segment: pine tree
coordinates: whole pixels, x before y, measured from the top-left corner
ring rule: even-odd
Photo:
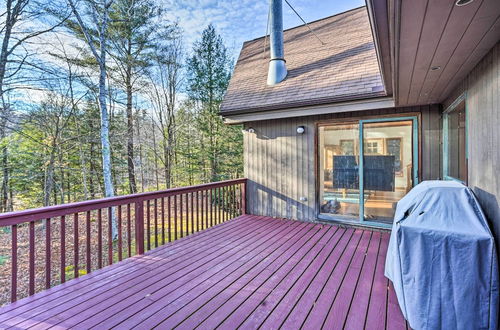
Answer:
[[[209,25],[203,32],[201,39],[194,44],[193,55],[188,62],[188,96],[195,102],[198,112],[198,126],[202,134],[201,149],[200,157],[203,161],[208,160],[207,172],[204,178],[213,181],[217,181],[228,177],[224,170],[228,167],[222,164],[227,160],[231,160],[233,166],[240,167],[241,161],[242,147],[241,143],[235,143],[241,136],[241,130],[237,127],[226,126],[219,114],[219,107],[229,82],[231,69],[231,60],[227,54],[227,50],[220,35],[218,35],[213,25]],[[237,176],[240,171],[236,171]]]

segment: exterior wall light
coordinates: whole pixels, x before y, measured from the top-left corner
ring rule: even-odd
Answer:
[[[304,134],[305,130],[305,127],[303,126],[298,126],[296,132],[297,130],[297,134]]]
[[[251,134],[255,133],[255,129],[253,127],[249,127],[247,130],[247,132]]]

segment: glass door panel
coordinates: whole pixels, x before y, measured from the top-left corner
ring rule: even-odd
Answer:
[[[414,120],[401,120],[399,121],[392,121],[362,122],[362,137],[363,141],[362,152],[363,156],[362,169],[362,203],[363,220],[368,221],[392,223],[397,202],[414,186],[414,171],[413,163],[414,143]]]
[[[323,214],[359,221],[359,153],[359,123],[344,124],[325,126],[319,127],[319,161],[320,165],[319,176],[320,187],[319,191],[320,203],[320,213]]]

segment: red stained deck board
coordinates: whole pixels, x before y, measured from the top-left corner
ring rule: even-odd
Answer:
[[[180,326],[181,329],[192,328],[194,324],[199,324],[203,328],[213,328],[217,326],[217,322],[211,323],[204,326],[201,324],[208,316],[212,315],[215,311],[224,313],[224,310],[220,311],[219,308],[224,305],[225,308],[229,308],[230,311],[234,309],[233,304],[225,304],[227,300],[233,297],[239,292],[246,292],[238,298],[243,298],[247,296],[251,293],[252,289],[247,289],[244,291],[240,291],[242,287],[249,283],[257,276],[271,275],[277,270],[281,270],[287,260],[291,260],[302,259],[310,249],[313,249],[317,242],[323,238],[331,228],[325,227],[317,226],[319,230],[312,232],[311,235],[298,240],[300,248],[293,249],[273,260],[272,263],[264,263],[254,268],[239,278],[228,287],[220,286],[221,292],[213,297],[209,297],[209,299],[201,308],[197,309],[195,313],[189,313],[193,311],[184,309],[178,312],[158,326]],[[306,243],[301,244],[302,240]],[[182,321],[189,317],[185,322]]]
[[[260,326],[263,321],[268,317],[271,312],[274,319],[274,323],[280,325],[275,317],[284,319],[293,308],[301,291],[307,290],[307,297],[313,297],[315,286],[323,286],[325,279],[321,278],[321,274],[327,274],[331,273],[330,265],[328,262],[325,267],[321,267],[320,262],[326,262],[339,257],[347,245],[353,233],[352,229],[337,232],[336,240],[331,242],[329,248],[324,250],[326,255],[316,259],[316,263],[310,267],[308,273],[301,276],[290,290],[285,286],[288,283],[283,283],[282,287],[274,290],[266,297],[254,308],[246,312],[248,316],[241,314],[242,308],[237,309],[224,324],[229,325],[241,326],[244,328],[254,328]],[[320,270],[320,276],[315,276],[317,270]],[[309,289],[309,284],[314,287]],[[299,309],[302,311],[302,305]],[[278,314],[283,313],[283,315]]]
[[[112,320],[107,320],[95,326],[99,328],[107,328],[118,325],[122,328],[130,328],[142,321],[159,322],[154,314],[165,305],[170,305],[187,292],[199,293],[203,290],[228,277],[234,269],[252,262],[258,254],[261,250],[267,251],[278,248],[277,244],[284,243],[276,240],[269,240],[269,236],[280,235],[286,237],[289,232],[296,234],[303,229],[308,230],[299,224],[291,224],[287,227],[281,226],[280,230],[270,231],[260,239],[256,239],[254,242],[244,249],[236,249],[234,256],[216,264],[209,264],[207,270],[201,269],[201,275],[189,280],[184,280],[176,285],[172,282],[164,288],[155,292],[144,304],[132,304],[115,316]],[[141,311],[140,313],[134,314],[136,311]],[[145,308],[149,302],[149,307]],[[91,322],[96,322],[92,318]],[[165,315],[162,311],[161,315]]]
[[[306,245],[302,248],[303,252],[295,254],[290,258],[281,258],[277,264],[282,263],[277,267],[269,267],[262,272],[255,274],[252,278],[246,279],[248,283],[241,287],[240,291],[249,292],[248,297],[238,294],[239,290],[233,293],[229,300],[225,301],[220,307],[214,308],[218,303],[212,304],[211,314],[206,318],[206,311],[200,310],[198,314],[205,317],[205,320],[202,318],[191,318],[185,321],[180,327],[184,329],[189,329],[201,319],[203,322],[199,323],[201,328],[212,328],[218,326],[228,317],[233,313],[236,306],[241,306],[245,301],[249,301],[251,305],[260,303],[262,299],[283,282],[285,287],[289,288],[294,279],[298,276],[314,261],[316,257],[321,251],[330,247],[329,244],[334,236],[339,231],[338,228],[327,226],[330,227],[317,241],[311,240],[312,248]],[[225,328],[233,328],[226,325],[221,325]]]
[[[365,325],[366,316],[369,304],[370,295],[374,277],[376,264],[380,246],[381,235],[380,232],[374,232],[371,241],[363,268],[354,295],[346,322],[344,326],[347,329],[362,329]]]
[[[394,291],[383,274],[389,236],[385,233],[340,228],[332,226],[253,216],[242,217],[165,245],[139,256],[131,258],[22,300],[0,309],[0,329],[12,325],[21,329],[33,324],[35,328],[108,328],[113,325],[120,329],[133,327],[148,328],[159,324],[161,328],[179,327],[211,329],[215,327],[253,329],[259,326],[275,328],[281,327],[295,329],[316,323],[302,323],[320,319],[319,324],[331,325],[352,329],[367,327],[371,329],[406,329],[406,324],[400,311]]]
[[[406,321],[403,316],[401,312],[393,286],[391,281],[389,281],[389,285],[387,315],[387,319],[391,321],[387,323],[387,330],[398,329],[402,329],[406,327]]]
[[[210,261],[216,263],[222,261],[223,257],[240,244],[258,239],[258,234],[269,235],[273,230],[282,228],[276,221],[272,220],[265,224],[260,232],[249,230],[236,234],[229,233],[227,239],[221,238],[221,242],[208,249],[204,248],[201,252],[196,250],[191,258],[185,258],[179,263],[165,263],[160,259],[155,262],[154,267],[150,267],[149,272],[144,274],[139,274],[131,280],[120,279],[118,284],[113,283],[113,288],[99,293],[91,292],[85,297],[73,300],[70,304],[60,305],[62,309],[71,304],[72,308],[63,310],[47,311],[51,314],[60,313],[54,317],[45,321],[50,324],[58,324],[65,328],[72,327],[79,324],[84,328],[103,320],[110,314],[117,318],[117,309],[130,305],[136,302],[141,303],[146,306],[151,302],[151,293],[157,293],[160,289],[174,281],[187,275],[192,279],[197,274],[211,266]],[[85,305],[92,305],[93,309],[87,309]],[[189,273],[194,270],[198,273]],[[109,309],[103,309],[109,305]],[[85,303],[81,301],[86,298]]]
[[[157,270],[156,265],[161,257],[168,265],[168,267],[172,269],[200,259],[200,248],[203,249],[201,254],[211,251],[217,251],[219,247],[219,243],[228,241],[227,235],[231,233],[235,239],[243,235],[249,236],[254,231],[243,223],[234,226],[229,226],[229,230],[224,231],[219,235],[215,235],[214,239],[210,239],[210,236],[196,244],[197,240],[193,240],[194,244],[187,246],[183,244],[172,252],[168,248],[167,244],[164,249],[159,248],[156,252],[135,258],[137,262],[130,264],[125,268],[126,272],[117,272],[115,273],[110,270],[116,266],[107,267],[108,272],[106,277],[95,281],[88,281],[78,286],[79,290],[74,286],[67,288],[63,288],[55,300],[46,300],[47,296],[40,300],[38,306],[32,308],[13,319],[6,321],[6,324],[26,327],[45,320],[50,317],[54,317],[58,312],[69,310],[73,306],[79,306],[83,308],[96,305],[88,299],[98,299],[101,293],[109,293],[114,287],[121,291],[125,285],[127,287],[131,286],[130,280],[143,281],[142,276],[151,272]],[[86,310],[96,313],[101,310],[93,308]],[[46,309],[47,303],[54,307],[49,310]],[[77,282],[86,278],[85,276],[71,282]],[[80,316],[80,314],[73,310],[75,316]],[[272,220],[264,225],[268,225],[274,222]],[[47,298],[54,298],[53,294]],[[24,322],[18,325],[19,320]],[[167,273],[161,274],[166,277]]]
[[[387,251],[389,239],[389,234],[383,234],[381,244],[380,251],[378,256],[373,285],[370,297],[370,301],[367,315],[365,325],[369,325],[373,329],[385,329],[386,327],[387,305],[388,285],[389,280],[384,275],[385,258]],[[390,318],[387,322],[390,323]]]
[[[361,230],[357,230],[352,237],[346,250],[342,256],[338,266],[334,270],[324,286],[319,296],[303,325],[305,329],[316,329],[321,328],[327,317],[331,306],[339,290],[343,280],[355,255],[356,250],[363,236],[364,232]]]
[[[183,307],[188,309],[195,304],[194,300],[203,301],[202,297],[212,297],[222,285],[221,282],[228,279],[234,280],[238,278],[247,271],[267,259],[273,258],[273,255],[282,253],[293,247],[294,244],[310,233],[312,227],[306,226],[296,226],[292,232],[281,240],[276,241],[270,246],[250,260],[248,264],[238,264],[227,272],[221,273],[205,282],[201,283],[201,289],[191,290],[185,293],[173,297],[174,299],[159,303],[152,310],[148,310],[145,315],[141,314],[137,320],[133,319],[128,320],[127,324],[135,324],[142,321],[141,327],[151,327],[167,318]],[[193,308],[193,312],[197,309]]]
[[[365,259],[371,239],[372,233],[364,232],[363,237],[356,251],[355,256],[347,271],[337,295],[323,326],[323,327],[328,329],[335,328],[340,328],[344,325],[355,290]]]
[[[282,244],[279,239],[281,246],[272,245],[271,250],[267,249],[257,258],[253,259],[250,263],[237,268],[234,272],[226,276],[222,274],[222,278],[215,278],[203,283],[203,290],[192,290],[173,302],[159,304],[159,311],[155,305],[154,314],[139,325],[142,327],[152,327],[168,318],[179,310],[183,308],[191,313],[197,310],[196,306],[202,306],[209,299],[215,295],[223,289],[224,285],[228,280],[235,281],[248,271],[266,260],[272,259],[277,255],[279,255],[291,249],[293,252],[295,243],[301,237],[305,238],[313,234],[315,230],[309,226],[304,227],[300,225],[299,231],[295,231],[288,237],[284,236],[285,240]]]
[[[45,305],[60,297],[65,297],[68,292],[71,292],[74,297],[78,290],[85,289],[85,293],[91,285],[102,285],[114,277],[120,277],[131,272],[136,265],[147,261],[151,257],[158,255],[170,255],[173,261],[186,256],[185,252],[191,250],[198,251],[200,247],[206,247],[207,243],[213,242],[220,238],[224,238],[226,233],[236,227],[243,229],[260,218],[254,217],[243,216],[223,226],[220,225],[195,234],[189,239],[184,239],[165,245],[165,249],[157,249],[149,251],[142,256],[135,256],[125,260],[111,267],[106,267],[102,269],[96,270],[89,274],[76,280],[69,281],[65,283],[28,297],[6,306],[0,309],[0,323],[13,315],[17,315],[27,311],[32,315],[34,308]],[[183,255],[177,252],[184,251]]]
[[[297,324],[302,325],[316,302],[325,284],[339,263],[352,237],[353,231],[350,234],[343,237],[342,241],[331,253],[323,266],[319,271],[314,279],[310,282],[308,287],[304,288],[302,293],[298,300],[291,301],[287,300],[282,301],[278,307],[267,317],[266,322],[269,324],[278,320],[283,327],[292,327]],[[293,309],[287,312],[287,304],[293,303]],[[283,312],[283,316],[279,314]]]

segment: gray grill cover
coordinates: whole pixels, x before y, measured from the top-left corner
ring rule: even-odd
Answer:
[[[460,183],[449,181],[424,181],[413,189],[402,199],[398,202],[386,260],[385,274],[393,283],[402,312],[413,329],[497,329],[498,315],[498,266],[494,240],[484,215],[475,197],[470,189]]]

